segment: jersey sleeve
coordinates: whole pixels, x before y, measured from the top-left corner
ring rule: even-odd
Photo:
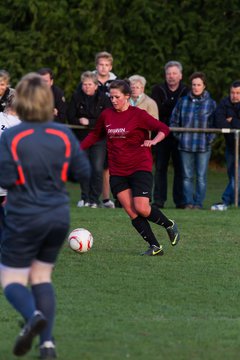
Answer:
[[[170,132],[170,130],[168,126],[159,120],[156,119],[149,114],[144,110],[142,110],[141,114],[142,122],[147,130],[152,131],[158,132],[160,131],[164,133],[167,137]]]
[[[106,137],[106,133],[104,123],[104,112],[106,111],[103,111],[98,119],[94,128],[81,143],[81,148],[84,150],[88,148],[93,145],[100,140]]]

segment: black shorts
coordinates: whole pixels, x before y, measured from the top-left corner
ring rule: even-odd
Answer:
[[[131,189],[132,191],[132,196],[135,197],[147,197],[151,199],[152,188],[153,184],[153,177],[151,172],[145,171],[138,171],[128,176],[110,176],[110,184],[112,193],[115,198],[117,198],[118,193],[127,189]]]
[[[3,233],[1,247],[1,263],[6,266],[20,268],[28,268],[34,260],[37,260],[53,264],[55,263],[57,257],[61,247],[67,235],[69,228],[69,211],[67,206],[44,214],[29,216],[21,216],[21,218],[14,216],[7,216]]]

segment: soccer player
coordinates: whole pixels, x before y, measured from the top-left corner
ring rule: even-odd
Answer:
[[[148,249],[142,254],[152,256],[163,255],[163,249],[156,238],[149,224],[149,221],[157,224],[166,228],[168,234],[172,245],[176,245],[180,238],[175,222],[169,219],[158,209],[150,206],[150,202],[152,186],[152,158],[151,147],[161,141],[169,134],[169,130],[168,126],[154,118],[144,110],[134,107],[129,104],[129,99],[131,92],[130,88],[127,82],[123,80],[116,80],[110,84],[110,98],[114,107],[104,110],[101,114],[97,122],[94,130],[85,138],[81,144],[82,148],[86,149],[107,135],[107,145],[109,160],[110,182],[111,190],[113,194],[119,201],[131,220],[134,227],[148,244]],[[155,131],[157,134],[152,141],[149,137],[149,131]]]
[[[51,280],[52,271],[60,249],[68,232],[69,226],[69,201],[65,186],[67,179],[78,182],[83,179],[88,178],[90,174],[90,166],[86,156],[79,148],[79,144],[71,131],[63,125],[52,121],[54,104],[51,89],[39,74],[31,73],[22,78],[16,88],[16,111],[22,123],[5,131],[0,140],[0,186],[8,190],[5,222],[2,239],[0,273],[1,277],[1,283],[5,297],[9,302],[24,318],[25,324],[16,340],[13,350],[14,355],[22,356],[30,350],[35,336],[40,335],[40,359],[56,358],[55,346],[52,340],[52,331],[55,314],[55,299],[54,290]]]

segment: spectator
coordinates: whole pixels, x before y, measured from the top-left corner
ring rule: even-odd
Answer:
[[[77,89],[73,95],[69,104],[68,111],[68,120],[70,124],[77,125],[83,125],[83,129],[74,131],[80,141],[82,141],[88,134],[91,128],[93,128],[99,116],[104,109],[111,107],[111,103],[109,97],[99,90],[97,75],[90,71],[86,71],[81,76],[81,89]],[[103,175],[103,170],[106,152],[106,140],[101,140],[88,149],[88,155],[92,169],[90,181],[83,181],[81,184],[81,188],[82,192],[81,197],[77,205],[79,207],[87,207],[96,208],[101,204],[99,199],[102,191]]]
[[[109,89],[111,82],[116,79],[116,75],[111,72],[113,64],[113,58],[111,54],[105,51],[97,53],[95,57],[96,71],[95,71],[97,76],[98,82],[99,90],[109,96]],[[103,188],[102,190],[103,206],[107,208],[114,208],[115,206],[113,202],[110,198],[110,194],[109,173],[108,163],[107,152],[104,165],[103,176]]]
[[[54,84],[54,79],[52,70],[49,68],[42,68],[38,70],[38,72],[46,82],[51,89],[53,94],[54,100],[54,121],[58,122],[63,123],[66,121],[66,111],[67,107],[66,106],[66,102],[63,90],[58,87]]]
[[[175,135],[179,141],[178,143],[178,147],[180,151],[183,169],[183,189],[185,208],[188,209],[202,209],[204,198],[205,198],[207,182],[207,173],[208,165],[211,153],[211,144],[215,136],[214,134],[202,133],[192,133],[184,132],[182,133],[175,133]],[[209,94],[206,90],[206,78],[204,73],[200,72],[195,72],[190,76],[191,86],[191,90],[187,96],[181,98],[178,102],[172,113],[170,124],[171,127],[196,128],[206,129],[207,128],[212,127],[211,120],[211,116],[215,110],[216,104]],[[194,178],[196,175],[196,186],[194,190]]]
[[[15,108],[15,91],[13,92],[11,96],[8,97],[7,106],[6,104],[4,112],[0,112],[0,137],[5,130],[20,123],[20,121],[16,113]],[[0,187],[0,239],[1,241],[1,236],[3,223],[4,215],[4,205],[7,193],[7,190],[4,189]]]
[[[4,112],[5,108],[10,100],[15,91],[13,88],[10,88],[10,77],[9,73],[5,70],[0,70],[0,112]]]
[[[169,129],[166,125],[154,118],[145,111],[136,107],[132,107],[129,103],[131,90],[127,82],[122,80],[116,80],[110,84],[110,97],[114,108],[104,110],[100,116],[95,128],[84,140],[81,145],[83,149],[87,149],[101,139],[107,136],[107,143],[109,154],[109,164],[111,189],[114,197],[117,197],[125,211],[130,218],[133,226],[147,243],[150,247],[141,255],[154,256],[163,255],[163,250],[151,229],[149,222],[153,222],[165,228],[167,232],[172,245],[177,245],[180,237],[175,222],[169,219],[159,210],[150,206],[149,201],[151,197],[152,185],[152,158],[151,147],[158,142],[163,140],[169,133]],[[151,140],[148,133],[154,129],[158,134]]]
[[[6,214],[2,239],[0,272],[3,291],[6,298],[9,302],[22,316],[25,323],[16,340],[13,350],[14,355],[22,356],[30,350],[35,337],[40,335],[40,359],[46,359],[56,358],[55,346],[52,336],[55,314],[55,297],[51,276],[58,254],[68,232],[69,226],[69,201],[65,186],[66,180],[78,181],[89,176],[90,170],[89,163],[84,153],[80,150],[79,145],[75,137],[67,127],[52,121],[54,103],[52,93],[39,74],[31,73],[22,78],[16,88],[16,110],[22,123],[7,130],[2,134],[0,141],[0,185],[8,190],[8,200],[6,206]]]
[[[146,79],[142,76],[138,75],[134,75],[130,77],[129,77],[131,92],[130,103],[132,106],[136,106],[147,111],[148,113],[157,119],[159,119],[158,112],[158,108],[156,102],[147,95],[144,93],[146,84]]]
[[[174,171],[173,186],[173,198],[176,208],[183,208],[182,174],[182,170],[177,140],[170,132],[170,135],[160,143],[156,145],[155,150],[156,163],[154,187],[154,193],[153,195],[154,201],[153,205],[159,208],[163,208],[167,198],[167,175],[169,162],[171,157]],[[171,115],[173,109],[180,98],[188,93],[188,87],[182,83],[182,65],[177,61],[169,61],[165,66],[165,83],[153,86],[151,97],[157,102],[159,113],[159,119],[163,122],[168,125]]]
[[[111,82],[115,80],[117,78],[115,74],[111,72],[113,64],[113,58],[111,54],[105,51],[104,51],[97,53],[95,57],[96,70],[95,72],[97,76],[98,80],[98,82],[99,90],[109,96],[109,89]]]
[[[240,80],[232,82],[230,89],[230,95],[224,98],[217,107],[214,118],[216,127],[219,128],[240,129]],[[227,166],[228,182],[227,186],[222,195],[222,203],[215,204],[210,208],[213,210],[226,210],[230,205],[234,204],[235,172],[235,148],[234,133],[230,134],[224,134],[225,138],[226,147],[225,154],[226,164]],[[239,175],[238,173],[239,181],[239,191],[238,206],[240,206],[240,159],[239,161]]]

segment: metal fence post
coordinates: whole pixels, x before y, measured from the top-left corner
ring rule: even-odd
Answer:
[[[238,207],[239,188],[239,134],[240,130],[235,130],[235,178],[234,191],[235,207]]]

